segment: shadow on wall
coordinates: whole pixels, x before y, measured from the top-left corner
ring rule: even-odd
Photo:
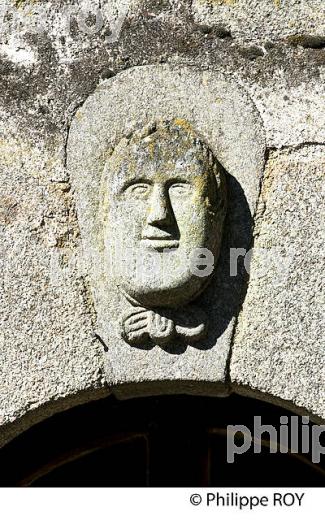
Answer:
[[[208,317],[209,328],[207,337],[191,346],[200,350],[207,350],[214,347],[219,337],[225,332],[231,321],[237,317],[246,296],[248,275],[244,262],[244,255],[236,255],[235,249],[243,249],[247,252],[252,247],[253,233],[253,219],[242,187],[234,177],[226,173],[228,197],[228,208],[224,226],[221,250],[214,277],[209,285],[202,294],[194,301],[204,309]],[[183,354],[187,346],[180,342],[177,344],[173,343],[172,347],[162,346],[165,351],[175,355]]]

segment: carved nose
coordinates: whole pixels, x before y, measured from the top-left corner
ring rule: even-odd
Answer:
[[[165,194],[163,188],[158,186],[155,186],[152,193],[150,209],[148,217],[148,224],[155,226],[168,226],[172,225],[173,221],[173,214],[168,195]]]

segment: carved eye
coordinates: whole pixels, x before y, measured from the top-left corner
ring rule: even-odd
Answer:
[[[137,198],[145,198],[149,195],[150,191],[150,186],[149,184],[141,183],[136,183],[138,184],[133,184],[126,189],[128,190],[126,190],[132,197]]]
[[[185,196],[189,194],[191,189],[190,185],[186,183],[174,183],[169,187],[169,191],[171,195],[180,196]]]

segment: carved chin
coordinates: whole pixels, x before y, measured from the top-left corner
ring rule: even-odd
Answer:
[[[189,303],[197,297],[204,289],[207,285],[211,277],[200,278],[192,275],[190,278],[179,280],[171,280],[163,285],[160,282],[155,284],[152,280],[150,284],[131,283],[129,279],[127,284],[125,280],[120,285],[126,295],[131,299],[147,308],[162,307],[175,307]]]

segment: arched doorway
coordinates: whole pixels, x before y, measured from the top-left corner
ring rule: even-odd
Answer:
[[[0,451],[1,486],[206,486],[325,486],[325,465],[313,464],[310,455],[270,453],[267,435],[262,442],[261,453],[257,454],[250,449],[246,453],[236,457],[234,463],[227,463],[227,426],[241,424],[253,430],[254,416],[260,416],[264,425],[280,425],[280,415],[290,418],[293,414],[283,409],[254,399],[233,395],[227,398],[215,398],[180,396],[165,396],[118,401],[112,396],[101,400],[82,405],[56,415],[33,427],[19,436]]]

